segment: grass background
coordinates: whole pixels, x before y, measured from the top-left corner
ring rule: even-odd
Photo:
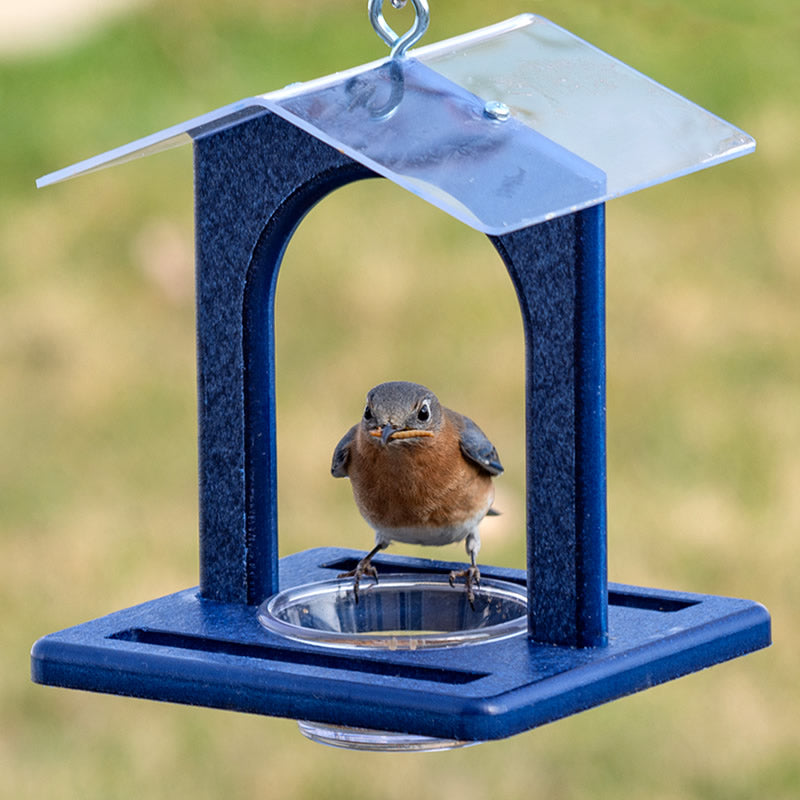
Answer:
[[[0,654],[0,796],[11,798],[458,798],[795,798],[800,791],[800,691],[797,680],[800,530],[800,147],[800,20],[794,0],[757,6],[737,0],[519,1],[434,0],[428,43],[528,11],[544,15],[756,136],[757,154],[608,204],[608,291],[609,566],[611,580],[759,599],[773,612],[775,645],[768,650],[507,740],[463,751],[415,756],[349,753],[306,742],[293,722],[38,687],[29,682],[28,648],[45,633],[197,583],[196,453],[191,152],[188,147],[37,192],[34,177],[246,96],[339,70],[385,55],[360,2],[155,0],[68,43],[0,59],[0,613],[3,621]],[[360,412],[365,390],[385,378],[409,378],[429,384],[443,400],[476,418],[496,443],[508,471],[497,484],[504,515],[485,524],[484,562],[524,565],[522,326],[510,282],[486,239],[384,182],[368,182],[340,190],[311,213],[289,246],[279,282],[277,332],[281,549],[284,553],[328,543],[367,548],[372,537],[356,512],[346,483],[328,478],[329,453]]]

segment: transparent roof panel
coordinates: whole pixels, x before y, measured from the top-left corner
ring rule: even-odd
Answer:
[[[602,171],[513,117],[501,122],[484,114],[484,101],[412,58],[392,61],[358,76],[281,100],[275,107],[276,112],[472,227],[490,233],[500,233],[590,204],[605,194],[605,177]]]
[[[604,171],[607,177],[606,199],[679,176],[752,151],[756,142],[747,134],[547,20],[531,15],[515,18],[519,24],[498,35],[476,36],[475,40],[422,57],[425,64],[476,95],[505,103],[517,119]]]
[[[41,186],[187,142],[197,137],[240,122],[266,107],[469,225],[492,235],[508,232],[694,171],[752,151],[756,142],[741,131],[541,17],[521,15],[498,25],[411,51],[408,58],[380,61],[324,78],[244,100],[59,171],[36,181]]]

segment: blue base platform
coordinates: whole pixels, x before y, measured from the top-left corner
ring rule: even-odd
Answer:
[[[42,684],[322,722],[465,740],[486,740],[503,738],[770,645],[770,616],[764,607],[753,601],[611,584],[609,588],[609,645],[583,649],[537,644],[524,635],[504,640],[447,649],[396,652],[320,648],[283,639],[263,629],[256,620],[256,607],[201,599],[197,589],[188,589],[39,639],[32,649],[32,680]],[[280,561],[280,588],[327,579],[356,563],[362,552],[335,548],[320,548],[294,554]],[[384,555],[374,560],[379,572],[450,572],[454,564]],[[523,571],[481,566],[482,575],[525,584]]]

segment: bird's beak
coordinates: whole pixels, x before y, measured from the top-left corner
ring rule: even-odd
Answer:
[[[396,430],[391,424],[387,423],[383,426],[380,438],[383,445],[386,445],[394,432],[395,434]]]

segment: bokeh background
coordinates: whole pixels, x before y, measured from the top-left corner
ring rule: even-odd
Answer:
[[[528,11],[544,15],[747,131],[759,141],[753,155],[608,204],[608,298],[609,570],[612,581],[760,599],[773,613],[775,645],[764,651],[507,740],[461,751],[413,756],[351,753],[307,742],[288,721],[39,687],[29,683],[28,648],[41,635],[197,583],[192,164],[188,147],[37,192],[35,177],[243,97],[344,69],[386,55],[368,23],[363,0],[126,1],[30,0],[0,8],[0,796],[11,798],[455,798],[794,798],[800,795],[800,687],[797,679],[800,528],[800,21],[796,0],[758,4],[736,0],[525,0],[433,0],[429,43]],[[285,553],[327,543],[368,548],[372,536],[355,510],[346,482],[329,479],[329,457],[336,440],[361,412],[365,390],[386,378],[412,379],[431,385],[445,402],[473,416],[495,441],[508,471],[497,484],[503,516],[485,524],[483,561],[521,567],[524,563],[522,327],[510,282],[488,240],[385,182],[371,181],[341,189],[312,212],[291,242],[279,280],[277,332],[281,549]],[[461,559],[457,545],[441,555]]]

